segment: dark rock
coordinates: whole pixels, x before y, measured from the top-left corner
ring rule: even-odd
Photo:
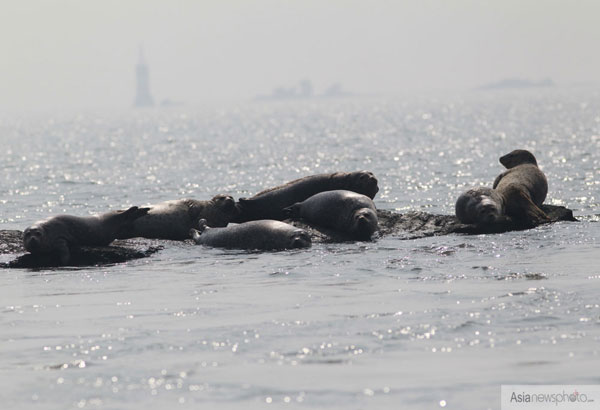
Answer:
[[[128,240],[126,241],[116,241],[114,246],[92,247],[79,247],[71,249],[71,259],[68,266],[93,266],[120,263],[135,259],[147,257],[163,248],[162,246],[150,246],[151,241],[143,240]],[[19,255],[13,260],[6,263],[0,263],[0,268],[27,268],[32,269],[41,268],[56,267],[61,266],[59,258],[55,255],[50,254],[46,255],[35,255],[28,253],[23,254],[25,251],[22,244],[23,232],[14,230],[16,231],[0,231],[0,254],[12,254]]]
[[[23,246],[23,232],[16,230],[0,230],[0,254],[14,254],[26,252]]]

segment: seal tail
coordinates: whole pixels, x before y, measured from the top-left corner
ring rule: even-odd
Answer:
[[[145,216],[151,208],[145,207],[141,208],[136,206],[133,206],[126,210],[117,210],[116,212],[118,220],[120,225],[117,230],[115,236],[116,239],[125,239],[130,238],[134,236],[134,227],[133,222],[139,218]]]
[[[296,203],[292,205],[283,209],[283,213],[285,217],[285,219],[299,219],[300,217],[300,203]]]
[[[128,209],[123,211],[124,210],[117,211],[120,215],[124,222],[132,222],[137,219],[141,217],[146,215],[150,209],[149,207],[141,207],[133,206]]]

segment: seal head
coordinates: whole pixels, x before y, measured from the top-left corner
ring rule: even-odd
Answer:
[[[355,192],[360,193],[367,196],[372,199],[374,198],[379,190],[378,185],[378,181],[372,172],[366,171],[358,171],[356,172],[352,172],[348,174],[351,186],[355,186]]]
[[[536,166],[538,165],[535,157],[530,151],[524,150],[518,149],[520,150],[515,150],[503,156],[499,159],[500,163],[508,169],[510,169],[523,164],[531,164]]]
[[[369,241],[378,227],[378,218],[376,212],[369,208],[361,208],[356,210],[352,216],[351,228],[349,228],[349,232],[353,232],[356,238],[356,239]]]
[[[23,239],[24,248],[31,253],[41,253],[48,252],[50,248],[46,242],[45,239],[43,227],[38,225],[34,225],[26,229],[25,228]]]
[[[493,224],[500,221],[504,216],[504,199],[500,194],[491,188],[483,187],[477,187],[469,190],[460,195],[455,205],[455,212],[457,217],[461,223],[468,224],[486,225]]]
[[[289,240],[289,244],[288,249],[303,248],[307,248],[311,246],[312,242],[310,235],[306,231],[302,229],[298,229],[290,233]]]
[[[229,195],[219,194],[211,199],[215,206],[222,214],[225,218],[230,219],[234,218],[238,214],[239,210],[236,206],[236,203],[233,197]]]

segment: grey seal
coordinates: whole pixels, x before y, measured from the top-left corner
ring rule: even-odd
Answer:
[[[33,254],[57,254],[62,264],[70,263],[70,248],[78,246],[105,246],[117,238],[122,231],[128,229],[135,220],[147,214],[149,208],[139,208],[135,206],[123,211],[114,211],[94,216],[84,217],[69,215],[58,215],[35,223],[24,231],[23,244],[26,250]]]
[[[455,213],[460,222],[467,224],[486,225],[495,223],[504,219],[504,199],[501,194],[492,188],[484,187],[472,188],[460,195],[455,205]]]
[[[119,239],[138,237],[157,239],[184,240],[189,238],[189,232],[191,228],[198,228],[198,220],[205,219],[210,227],[224,227],[239,213],[234,200],[231,196],[219,194],[207,201],[188,199],[173,200],[151,205],[148,214],[134,221],[129,231],[123,231]]]
[[[311,239],[308,233],[304,230],[285,223],[280,221],[272,220],[265,220],[251,221],[222,228],[210,228],[206,226],[206,221],[201,220],[199,224],[199,230],[191,229],[189,233],[196,244],[233,249],[262,250],[278,250],[300,248],[307,248],[311,246]]]
[[[377,211],[373,202],[369,197],[355,192],[343,190],[335,190],[318,193],[285,209],[287,216],[291,218],[301,218],[307,222],[347,234],[350,238],[360,240],[369,240],[378,227]]]
[[[378,191],[378,182],[373,173],[366,171],[340,172],[308,176],[291,181],[283,185],[262,191],[251,198],[240,198],[238,205],[241,214],[232,222],[243,222],[251,220],[268,219],[282,220],[286,218],[285,208],[303,201],[316,194],[324,191],[341,190],[353,191],[373,199]]]
[[[532,153],[526,150],[515,150],[499,158],[500,163],[508,169],[497,177],[493,184],[493,188],[503,197],[505,213],[512,218],[533,225],[548,222],[549,218],[540,207],[546,198],[548,187],[546,176],[539,168],[536,159]]]

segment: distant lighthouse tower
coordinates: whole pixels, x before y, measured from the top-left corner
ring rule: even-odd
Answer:
[[[139,54],[139,59],[135,69],[136,75],[136,93],[134,105],[137,107],[146,107],[153,106],[154,102],[152,97],[150,93],[149,84],[149,72],[148,67],[145,61],[142,47],[140,45]]]

